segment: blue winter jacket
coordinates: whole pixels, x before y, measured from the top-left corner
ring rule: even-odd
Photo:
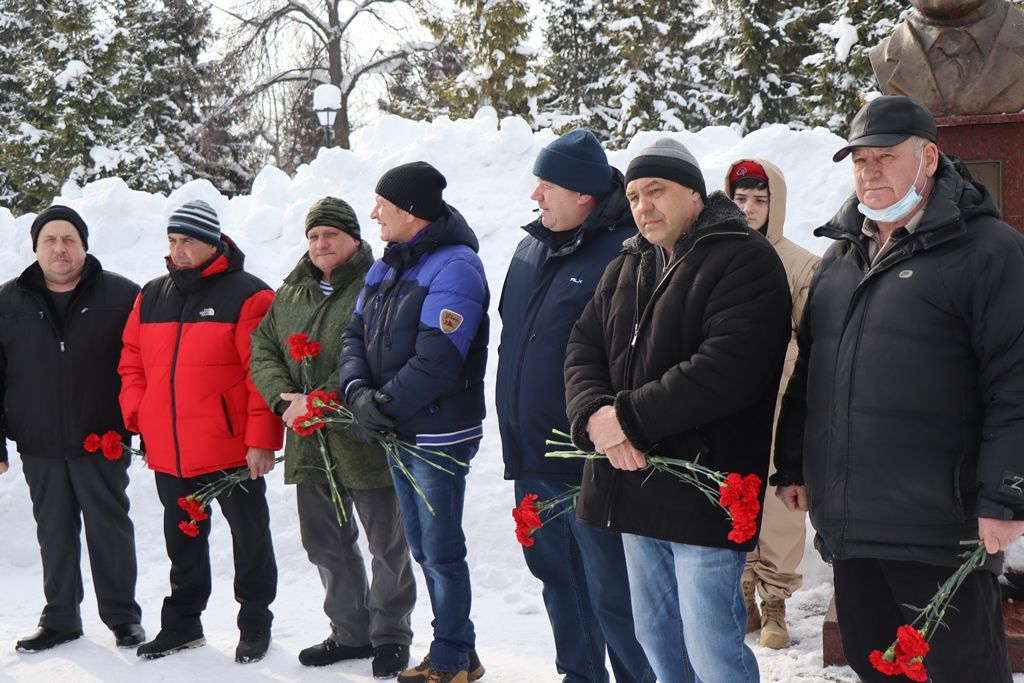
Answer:
[[[580,483],[584,460],[545,458],[545,443],[554,427],[568,433],[563,372],[567,342],[574,324],[591,298],[607,265],[621,250],[624,241],[637,233],[625,195],[621,173],[615,171],[615,188],[605,196],[569,242],[559,246],[558,235],[544,227],[539,219],[523,227],[528,234],[519,244],[507,272],[499,306],[502,322],[496,392],[498,419],[502,443],[506,479],[539,479]]]
[[[339,369],[340,386],[347,394],[356,380],[364,380],[393,398],[380,409],[395,420],[398,436],[426,447],[450,445],[481,438],[485,407],[483,386],[487,349],[489,292],[482,263],[478,256],[479,242],[462,215],[446,204],[443,215],[406,243],[389,243],[382,257],[368,271],[351,320],[343,333]]]

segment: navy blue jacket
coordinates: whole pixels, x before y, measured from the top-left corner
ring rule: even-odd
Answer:
[[[624,191],[621,172],[615,171],[615,188],[602,199],[571,241],[560,246],[556,234],[542,226],[539,219],[522,228],[529,234],[519,244],[507,272],[499,306],[503,324],[499,349],[496,397],[506,479],[537,479],[580,482],[584,460],[545,458],[545,440],[551,438],[552,427],[568,433],[563,372],[567,342],[574,324],[591,298],[608,263],[621,251],[623,242],[637,233]]]
[[[482,263],[477,254],[480,244],[462,215],[446,204],[442,215],[407,243],[390,243],[368,272],[351,321],[342,335],[339,374],[340,385],[347,394],[353,382],[363,380],[393,397],[380,408],[395,420],[397,436],[428,447],[454,444],[481,438],[485,408],[483,386],[487,349],[489,292]]]

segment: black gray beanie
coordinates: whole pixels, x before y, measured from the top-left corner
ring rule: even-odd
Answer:
[[[404,210],[419,218],[433,222],[442,215],[443,209],[442,191],[448,185],[445,177],[435,168],[427,162],[417,161],[398,166],[384,173],[376,185],[375,193],[391,202],[400,209]]]
[[[326,196],[314,203],[307,213],[305,220],[305,232],[307,236],[311,229],[317,226],[328,226],[336,228],[348,234],[357,240],[361,240],[361,233],[359,224],[354,211],[350,205],[343,200],[330,196]]]
[[[670,138],[661,138],[642,150],[629,164],[625,176],[627,186],[634,179],[652,177],[670,180],[698,192],[703,200],[707,200],[706,186],[700,167],[695,157],[682,143]]]
[[[39,234],[48,222],[63,220],[72,224],[78,231],[85,251],[88,251],[88,228],[81,216],[72,208],[61,205],[52,205],[37,215],[30,228],[33,252],[36,251]]]
[[[167,226],[167,234],[173,233],[187,235],[214,246],[219,246],[221,239],[221,230],[219,220],[215,211],[209,204],[202,200],[192,200],[182,205],[171,214]]]

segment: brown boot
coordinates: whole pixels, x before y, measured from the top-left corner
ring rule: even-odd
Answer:
[[[785,618],[785,601],[776,597],[762,601],[761,608],[761,624],[760,645],[767,648],[780,649],[787,647],[789,643],[789,634]]]
[[[753,580],[742,580],[742,586],[744,601],[747,613],[747,623],[746,632],[749,633],[756,631],[761,628],[762,618],[755,599],[755,585]]]

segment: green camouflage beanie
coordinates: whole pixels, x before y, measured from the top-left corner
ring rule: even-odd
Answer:
[[[314,226],[330,226],[341,230],[357,240],[361,240],[360,226],[352,208],[346,201],[328,196],[317,201],[310,207],[305,220],[305,231],[307,235]]]

